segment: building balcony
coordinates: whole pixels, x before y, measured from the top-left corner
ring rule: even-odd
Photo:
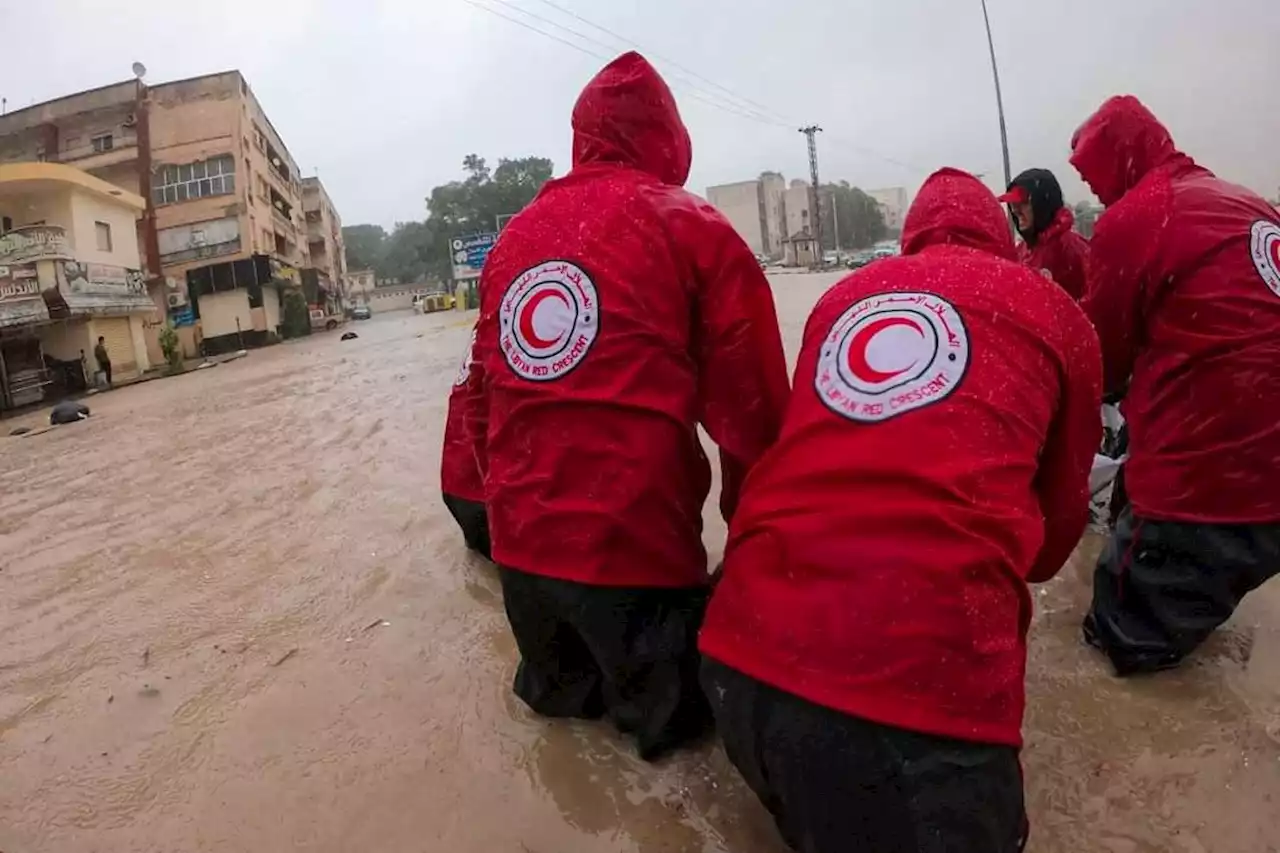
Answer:
[[[113,140],[111,148],[89,145],[79,146],[75,148],[57,152],[56,162],[72,165],[87,172],[135,161],[140,156],[135,138]]]

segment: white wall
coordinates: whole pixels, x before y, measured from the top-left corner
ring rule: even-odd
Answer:
[[[750,181],[707,188],[708,201],[726,217],[753,252],[762,253],[766,252],[760,212],[761,184],[757,181]]]
[[[139,373],[149,370],[152,366],[148,352],[144,324],[147,319],[146,315],[138,314],[129,315],[130,332],[133,342],[135,359]]]
[[[59,191],[25,195],[7,196],[0,200],[0,215],[10,217],[15,228],[40,222],[66,229],[69,246],[74,249],[73,222],[70,191],[64,189]]]
[[[275,287],[265,286],[262,289],[263,301],[267,330],[271,332],[278,332],[281,321],[281,305],[279,292]]]
[[[135,269],[143,268],[139,255],[136,225],[138,212],[128,205],[112,202],[90,193],[77,191],[72,194],[72,210],[74,222],[75,255],[78,261]],[[112,247],[110,251],[98,251],[96,240],[96,222],[105,222],[110,226]]]
[[[82,349],[88,362],[89,370],[93,370],[93,346],[89,335],[90,327],[88,320],[82,320],[57,322],[40,328],[37,333],[44,353],[61,360],[78,360]]]
[[[248,332],[254,329],[252,314],[248,301],[248,293],[244,288],[235,290],[203,295],[198,298],[201,328],[205,338],[234,334],[238,331],[236,321],[238,317],[240,323],[240,331]]]

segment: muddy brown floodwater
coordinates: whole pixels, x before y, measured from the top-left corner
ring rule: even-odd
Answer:
[[[640,763],[601,725],[544,722],[531,716],[508,692],[516,660],[493,570],[467,554],[439,499],[438,458],[447,392],[469,333],[470,316],[394,314],[354,325],[361,338],[343,343],[333,334],[259,351],[233,364],[94,397],[92,420],[28,438],[0,438],[0,851],[7,853],[114,851],[410,851],[574,853],[783,853],[769,819],[714,747],[680,755],[654,768]],[[1037,592],[1029,665],[1026,772],[1035,853],[1259,853],[1280,849],[1280,581],[1258,592],[1186,669],[1144,680],[1117,682],[1077,637],[1098,539],[1089,536],[1058,579]],[[830,277],[785,276],[774,282],[789,349],[793,353],[807,312]],[[709,511],[707,541],[715,554],[722,549],[724,527]],[[31,417],[1,423],[2,431],[37,420]]]

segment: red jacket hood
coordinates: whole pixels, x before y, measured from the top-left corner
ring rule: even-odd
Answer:
[[[574,166],[601,163],[611,163],[640,169],[669,184],[683,186],[688,176],[692,159],[690,136],[682,121],[673,95],[660,74],[639,53],[629,52],[619,57],[604,68],[590,81],[579,96],[572,113]]]
[[[1185,157],[1176,149],[1168,129],[1133,95],[1110,97],[1073,135],[1071,163],[1103,204],[1109,206],[1117,202],[1147,174],[1155,168]]]
[[[971,174],[952,168],[942,168],[926,180],[907,213],[902,236],[903,255],[915,254],[930,246],[947,244],[965,246],[988,252],[1009,260],[1015,260],[1017,256],[1008,220],[994,194]]]

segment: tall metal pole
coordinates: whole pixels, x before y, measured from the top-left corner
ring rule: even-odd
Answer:
[[[813,210],[812,217],[817,248],[817,256],[814,263],[819,265],[823,256],[821,202],[820,197],[816,145],[815,137],[817,132],[822,132],[822,128],[816,125],[800,128],[800,132],[806,135],[811,172],[813,199]]]
[[[998,111],[1002,150],[1005,184],[1006,188],[1012,181],[1005,115],[1003,107],[1002,95],[997,63],[987,7],[986,0],[981,0],[991,60]]]

